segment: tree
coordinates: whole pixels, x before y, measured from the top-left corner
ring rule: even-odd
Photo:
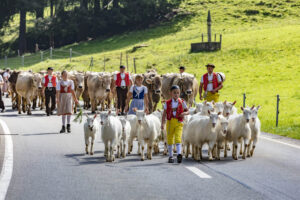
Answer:
[[[94,13],[95,15],[99,14],[100,8],[100,0],[94,0]]]
[[[36,19],[40,18],[44,18],[44,13],[45,1],[43,0],[38,0],[38,1],[34,3],[36,16]]]
[[[19,35],[19,47],[20,55],[23,55],[26,51],[26,12],[27,14],[26,8],[22,7],[24,8],[20,8],[20,18]]]

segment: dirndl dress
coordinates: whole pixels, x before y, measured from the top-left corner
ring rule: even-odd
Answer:
[[[139,110],[144,110],[144,101],[145,91],[144,87],[142,91],[138,91],[135,85],[133,88],[133,98],[131,102],[128,114],[135,114],[133,115],[137,114],[132,110],[135,108],[137,108]]]
[[[71,90],[71,83],[72,82],[68,81],[68,85],[64,85],[63,81],[61,81],[57,84],[60,84],[60,94],[58,106],[57,113],[57,115],[72,115],[73,113],[73,100]]]

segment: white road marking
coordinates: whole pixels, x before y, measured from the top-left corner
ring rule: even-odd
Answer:
[[[0,119],[0,125],[1,125],[4,132],[5,145],[5,149],[3,163],[2,170],[0,176],[0,200],[5,200],[5,199],[10,182],[12,176],[13,168],[13,143],[12,138],[10,134],[10,131],[4,121]]]
[[[300,146],[287,143],[279,141],[278,140],[263,136],[261,136],[259,137],[273,142],[274,142],[282,144],[295,148],[300,149]]]
[[[199,169],[195,167],[186,167],[186,168],[201,178],[205,179],[209,179],[212,177],[210,176]]]

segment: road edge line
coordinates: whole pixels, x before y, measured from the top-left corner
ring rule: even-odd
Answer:
[[[258,136],[263,139],[264,139],[274,142],[282,144],[295,148],[300,149],[300,146],[292,144],[290,144],[285,142],[279,141],[275,139],[264,136],[260,136],[262,135]]]
[[[3,164],[0,176],[0,200],[5,200],[8,189],[12,175],[13,169],[13,143],[12,138],[10,134],[10,131],[8,127],[5,122],[1,119],[0,120],[0,126],[2,127],[4,134],[4,140],[5,140],[4,144],[5,146]]]
[[[199,177],[203,179],[211,179],[212,177],[204,172],[198,168],[193,166],[185,166],[185,168],[197,175]]]

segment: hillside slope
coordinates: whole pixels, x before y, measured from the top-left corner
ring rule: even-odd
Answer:
[[[184,12],[189,11],[190,15],[177,17],[171,22],[165,23],[157,27],[116,36],[103,40],[97,40],[70,45],[53,51],[53,59],[49,59],[49,50],[44,52],[43,58],[45,62],[40,62],[40,54],[25,55],[24,68],[20,57],[8,59],[8,64],[11,68],[32,69],[37,72],[51,65],[58,70],[64,69],[71,70],[85,70],[104,71],[103,61],[105,57],[105,71],[116,71],[120,63],[120,53],[123,53],[123,64],[126,64],[125,53],[128,52],[130,72],[133,70],[132,58],[136,58],[137,73],[142,73],[149,68],[156,68],[159,73],[176,72],[179,65],[187,66],[187,72],[195,74],[198,79],[205,71],[205,64],[209,62],[216,64],[216,70],[224,72],[226,76],[225,86],[221,93],[221,100],[238,100],[238,106],[242,105],[242,94],[246,92],[246,104],[250,106],[254,104],[262,106],[259,115],[262,121],[263,131],[274,133],[300,139],[300,87],[299,83],[300,69],[300,2],[295,0],[288,0],[284,1],[278,0],[251,1],[231,0],[208,0],[204,1],[196,0],[182,2],[181,8]],[[217,34],[222,33],[223,37],[222,50],[217,52],[209,53],[190,53],[190,43],[201,41],[201,33],[206,33],[206,19],[208,10],[211,10],[212,18],[212,31]],[[275,129],[276,99],[277,94],[281,97],[280,106],[279,127]],[[144,47],[132,52],[133,46],[145,43],[149,47]],[[69,52],[72,47],[72,59],[70,63]],[[93,57],[93,66],[90,67],[91,57]],[[5,61],[0,60],[1,67]]]

